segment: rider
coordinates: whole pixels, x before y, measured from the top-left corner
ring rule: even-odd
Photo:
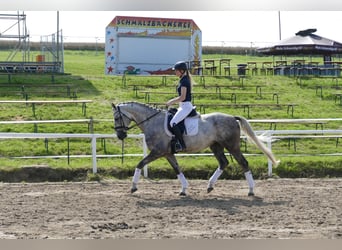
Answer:
[[[177,87],[178,96],[167,101],[166,106],[170,106],[176,103],[179,103],[179,107],[177,112],[174,116],[170,122],[170,125],[176,138],[178,142],[175,145],[175,151],[178,152],[183,151],[187,148],[183,139],[182,133],[179,127],[179,123],[187,117],[193,109],[193,106],[191,102],[193,80],[187,66],[186,62],[180,61],[174,65],[173,70],[175,70],[175,74],[179,77],[179,81]]]

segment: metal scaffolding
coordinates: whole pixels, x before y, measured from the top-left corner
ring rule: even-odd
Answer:
[[[16,41],[15,47],[11,50],[6,60],[7,61],[12,61],[16,56],[19,51],[22,51],[22,61],[25,62],[29,60],[29,34],[27,33],[26,20],[26,14],[18,12],[15,14],[0,14],[0,20],[2,24],[3,22],[5,28],[0,30],[0,39],[11,40]]]
[[[0,41],[8,41],[9,47],[9,54],[5,60],[0,62],[0,71],[12,73],[13,72],[44,72],[64,73],[64,49],[62,32],[59,28],[59,14],[57,11],[57,32],[51,35],[41,36],[40,43],[40,48],[39,55],[36,55],[36,58],[31,58],[30,37],[27,31],[26,22],[26,14],[17,11],[15,14],[0,14]]]

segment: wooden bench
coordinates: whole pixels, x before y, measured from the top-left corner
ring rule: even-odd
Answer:
[[[223,104],[225,103],[221,103],[217,104],[196,104],[197,107],[199,107],[199,112],[205,114],[206,112],[206,108],[212,107],[216,108],[216,107],[237,108],[243,108],[245,113],[247,110],[247,117],[250,118],[250,108],[255,107],[265,107],[269,108],[274,107],[287,107],[287,114],[291,114],[291,118],[292,116],[293,118],[294,108],[298,104],[285,104],[265,103],[248,103],[250,104],[245,103],[241,103],[237,104],[233,103]],[[166,103],[156,102],[147,103],[156,107],[164,108],[166,107]]]
[[[61,124],[80,123],[86,123],[88,126],[88,131],[89,133],[93,133],[93,124],[94,122],[92,118],[88,119],[82,119],[62,120],[29,120],[9,121],[0,121],[0,125],[14,125],[33,124],[34,126],[34,133],[38,133],[38,125],[41,124]]]
[[[316,95],[317,96],[319,96],[322,100],[323,98],[323,86],[321,85],[317,85],[316,87],[315,85]],[[339,100],[340,98],[340,105],[341,103],[341,93],[337,93],[333,94],[335,96],[334,100],[335,98],[335,104],[338,98]]]
[[[197,92],[193,93],[193,100],[196,95],[207,95],[205,94],[211,95],[215,95],[220,99],[224,99],[223,96],[226,95],[230,95],[230,99],[232,103],[236,104],[237,102],[237,95],[257,95],[257,97],[262,98],[263,98],[263,94],[271,94],[272,96],[272,100],[275,100],[278,105],[279,103],[279,98],[278,93],[270,92],[263,92],[262,94],[261,90],[256,92],[239,92],[235,91],[229,92],[222,92],[220,88],[218,88],[217,87],[216,92]]]
[[[297,139],[336,139],[336,146],[337,148],[339,143],[339,139],[340,137],[341,139],[342,135],[280,135],[276,135],[271,137],[276,140],[284,139],[288,139],[288,146],[290,149],[291,143],[291,141],[293,141],[294,151],[298,150],[297,149],[296,142]]]
[[[11,83],[12,77],[12,73],[10,73],[0,72],[0,76],[7,76],[7,82],[10,83]]]
[[[336,141],[335,146],[338,147],[340,137],[341,139],[342,137],[342,135],[340,134],[331,135],[321,134],[291,134],[287,135],[272,135],[271,140],[272,138],[272,141],[284,140],[288,140],[288,146],[289,150],[291,146],[291,141],[293,141],[293,145],[295,153],[297,151],[297,147],[296,142],[298,139],[311,139],[309,140],[316,139],[336,139]],[[247,146],[246,139],[248,139],[244,136],[242,136],[241,141],[244,145],[245,151],[247,151]]]
[[[205,88],[214,86],[218,86],[218,84],[213,85],[207,84],[206,83],[206,77],[209,78],[209,77],[222,78],[229,78],[231,80],[237,80],[237,81],[239,84],[239,86],[229,86],[228,84],[226,85],[219,85],[222,87],[237,87],[244,88],[244,81],[245,77],[243,76],[231,77],[233,76],[226,77],[228,76],[216,75],[208,76],[201,75],[199,81],[200,84],[203,84],[204,89]]]
[[[170,92],[152,91],[141,91],[139,92],[145,95],[145,98],[144,98],[147,103],[150,103],[151,95],[166,95],[175,96],[179,95],[175,92]],[[220,95],[223,93],[219,92],[195,92],[193,93],[192,94],[192,99],[193,103],[195,100],[195,96],[200,95],[213,95],[218,97],[219,98],[223,97]]]
[[[40,85],[34,84],[0,84],[0,94],[5,94],[9,93],[20,94],[26,100],[27,100],[30,94],[34,94],[55,95],[61,95],[75,99],[77,96],[76,90],[72,90],[72,85],[66,84],[38,84]]]
[[[287,114],[291,114],[291,117],[293,117],[294,109],[295,106],[297,106],[297,104],[285,104],[267,103],[233,103],[229,104],[197,104],[195,105],[200,107],[200,113],[203,109],[203,113],[207,112],[206,111],[206,108],[211,107],[218,107],[237,108],[243,108],[245,113],[247,110],[247,117],[250,118],[250,108],[255,107],[265,107],[269,108],[274,107],[287,107]]]
[[[64,96],[75,99],[77,98],[77,92],[76,90],[72,90],[72,86],[68,84],[54,84],[50,85],[43,85],[39,86],[29,85],[23,85],[23,91],[26,97],[26,101],[28,99],[29,95],[35,95],[33,94],[44,95],[51,95]]]
[[[271,91],[263,92],[262,90],[262,86],[258,85],[256,87],[256,92],[259,97],[262,98],[263,94],[272,94],[272,99],[277,101],[276,102],[278,105],[279,103],[279,96],[277,92],[269,92]]]
[[[161,78],[161,86],[166,86],[167,80],[167,78],[171,77],[176,79],[176,76],[174,75],[131,75],[123,74],[122,77],[122,85],[125,89],[127,87],[128,77],[129,77],[133,78],[138,79],[141,77],[160,78]],[[141,85],[144,86],[141,84],[131,84],[131,86],[137,85]],[[156,86],[155,84],[154,86]]]
[[[0,84],[0,95],[5,96],[9,96],[13,94],[14,95],[18,95],[27,100],[27,97],[24,90],[24,86],[21,84]]]
[[[144,98],[147,103],[149,103],[151,98],[150,97],[151,94],[160,95],[175,95],[176,97],[177,93],[175,92],[169,92],[153,91],[138,91],[143,94],[144,94]]]
[[[276,92],[262,92],[262,87],[264,86],[256,85],[258,86],[254,86],[256,91],[255,93],[253,92],[229,92],[225,94],[230,94],[232,95],[231,99],[233,103],[236,103],[236,95],[239,94],[255,94],[259,97],[262,98],[263,96],[263,94],[272,94],[272,99],[275,100],[276,100],[277,105],[279,102],[279,94]],[[218,93],[220,97],[225,93],[220,90],[223,88],[234,88],[234,89],[239,88],[241,87],[229,86],[225,85],[221,85],[215,84],[217,85],[209,85],[205,86],[206,90],[208,88],[214,88],[216,89],[216,93]]]
[[[68,97],[73,99],[77,99],[77,91],[75,90],[71,90],[71,88],[69,85],[61,86],[62,85],[58,86],[50,85],[52,86],[43,86],[39,89],[35,88],[33,89],[24,87],[24,94],[27,101],[30,95],[37,95],[44,96],[48,95],[59,96],[63,96]],[[63,90],[58,91],[58,88],[65,88],[67,89]]]
[[[254,120],[249,120],[250,123],[269,123],[270,125],[270,130],[276,130],[277,124],[315,124],[316,126],[316,131],[320,125],[321,130],[323,130],[323,126],[327,123],[328,119],[252,119]]]
[[[138,96],[138,92],[142,92],[143,91],[147,88],[157,89],[157,86],[153,85],[144,85],[135,84],[131,85],[127,85],[127,87],[132,87],[133,92],[135,97],[137,98]]]
[[[216,92],[197,92],[197,91],[192,93],[192,101],[194,105],[195,103],[195,97],[200,96],[211,95],[215,96],[219,99],[223,99],[224,94],[225,95],[229,95],[232,103],[236,103],[237,99],[237,95],[256,95],[261,98],[262,98],[262,96],[261,92],[220,92],[222,91],[221,90],[220,88],[216,89]],[[178,94],[175,92],[169,92],[153,91],[146,90],[142,91],[138,91],[143,94],[144,94],[144,98],[147,103],[150,103],[151,98],[151,94],[154,95],[172,95],[176,96]],[[277,105],[279,102],[279,98],[277,93],[269,92],[269,93],[273,95],[273,100],[276,100]],[[264,93],[262,94],[267,94],[268,92]],[[137,93],[136,96],[137,98]]]
[[[17,100],[0,100],[0,104],[20,104],[31,105],[32,107],[33,115],[36,116],[35,110],[35,106],[41,104],[76,104],[81,103],[82,105],[82,113],[85,117],[86,115],[86,104],[92,102],[92,100],[27,100],[23,101]]]
[[[237,98],[237,96],[238,94],[243,95],[251,95],[256,94],[259,98],[263,98],[261,93],[247,92],[233,92],[231,95],[231,99],[232,103],[236,104]],[[275,103],[278,104],[279,104],[279,97],[278,93],[270,92],[263,92],[263,94],[271,94],[272,96],[272,100],[274,101],[275,99]]]
[[[329,79],[333,82],[335,82],[334,85],[335,88],[338,88],[339,87],[338,84],[339,77],[337,76],[326,76],[322,75],[324,76],[318,76],[319,80],[320,79],[326,80],[324,79]]]
[[[51,80],[51,83],[55,83],[55,77],[59,75],[66,75],[68,74],[60,73],[56,73],[52,72],[46,73],[20,73],[4,72],[0,72],[0,76],[7,76],[7,82],[10,83],[13,81],[13,77],[18,76],[27,76],[25,77],[32,76],[36,76],[34,77],[41,76],[49,76]]]

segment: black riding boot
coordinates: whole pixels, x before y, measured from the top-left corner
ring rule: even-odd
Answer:
[[[175,151],[176,153],[182,151],[184,151],[186,148],[185,142],[184,142],[182,134],[181,129],[180,129],[178,124],[177,124],[173,126],[172,129],[176,139],[177,140],[175,144]]]

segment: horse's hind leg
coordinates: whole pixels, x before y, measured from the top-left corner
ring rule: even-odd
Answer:
[[[248,163],[248,162],[243,155],[240,149],[240,148],[235,147],[232,151],[232,149],[227,149],[236,160],[242,168],[244,172],[244,174],[249,186],[249,191],[248,196],[254,196],[254,190],[255,184],[252,173],[249,168]]]
[[[210,147],[215,156],[219,163],[219,166],[211,177],[210,177],[208,185],[207,190],[208,193],[212,191],[216,182],[223,172],[224,168],[228,165],[228,161],[224,153],[224,147],[218,144],[214,144]]]

